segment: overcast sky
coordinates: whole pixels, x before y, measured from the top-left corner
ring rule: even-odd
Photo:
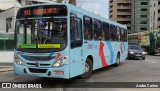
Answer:
[[[0,0],[0,9],[5,10],[14,6],[18,7],[22,7],[21,6],[16,0]]]
[[[109,7],[108,3],[109,5],[109,0],[77,0],[77,6],[81,6],[80,7],[91,12],[93,12],[97,14],[101,14],[99,15],[102,16],[108,19],[108,5]]]
[[[108,18],[108,6],[109,0],[77,0],[77,6],[81,7],[83,9],[87,10],[91,12],[93,12],[100,15],[101,16],[106,17],[104,18]],[[16,5],[17,6],[18,5],[19,7],[18,3],[14,2],[17,0],[0,0],[0,9],[6,9],[12,7]]]

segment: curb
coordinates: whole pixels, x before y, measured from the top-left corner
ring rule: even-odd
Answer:
[[[6,68],[0,69],[0,74],[2,72],[6,72],[13,71],[13,67],[8,67],[10,68]]]

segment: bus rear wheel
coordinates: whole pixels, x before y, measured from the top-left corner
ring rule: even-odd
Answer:
[[[85,63],[84,72],[81,76],[80,74],[80,78],[84,79],[87,78],[91,77],[93,69],[93,64],[89,58],[87,58]]]
[[[118,54],[116,60],[116,64],[115,62],[114,66],[117,67],[120,65],[120,54]]]

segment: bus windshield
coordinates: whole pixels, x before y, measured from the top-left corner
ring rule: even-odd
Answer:
[[[16,41],[15,39],[16,46],[15,46],[17,50],[28,52],[51,52],[60,51],[66,48],[67,42],[67,19],[65,18],[55,18],[53,19],[49,18],[45,18],[43,19],[36,19],[18,20],[16,23]]]

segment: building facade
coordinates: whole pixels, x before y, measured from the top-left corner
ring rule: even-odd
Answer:
[[[20,7],[13,7],[11,8],[10,8],[0,13],[0,34],[2,32],[14,32],[15,23],[16,19],[16,15],[18,10]],[[8,31],[7,30],[8,28]]]
[[[131,33],[131,0],[109,0],[109,19],[125,25],[127,25],[128,33]]]
[[[39,4],[52,2],[56,2],[56,0],[16,0],[23,6],[25,6],[35,4]]]
[[[149,31],[150,30],[149,27],[150,23],[149,25],[150,21],[149,23],[150,14],[149,16],[150,12],[150,0],[132,0],[132,21],[131,25],[132,23],[131,29],[131,33],[136,33],[140,32]]]
[[[160,0],[159,1],[157,0],[151,0],[150,3],[150,31],[153,30],[155,30],[159,28],[158,19],[158,15],[159,13],[158,12],[159,8],[158,5],[159,7],[158,2],[160,2]]]
[[[154,32],[158,31],[159,33],[160,29],[160,0],[151,0],[150,3],[150,30],[151,32],[156,31]]]

